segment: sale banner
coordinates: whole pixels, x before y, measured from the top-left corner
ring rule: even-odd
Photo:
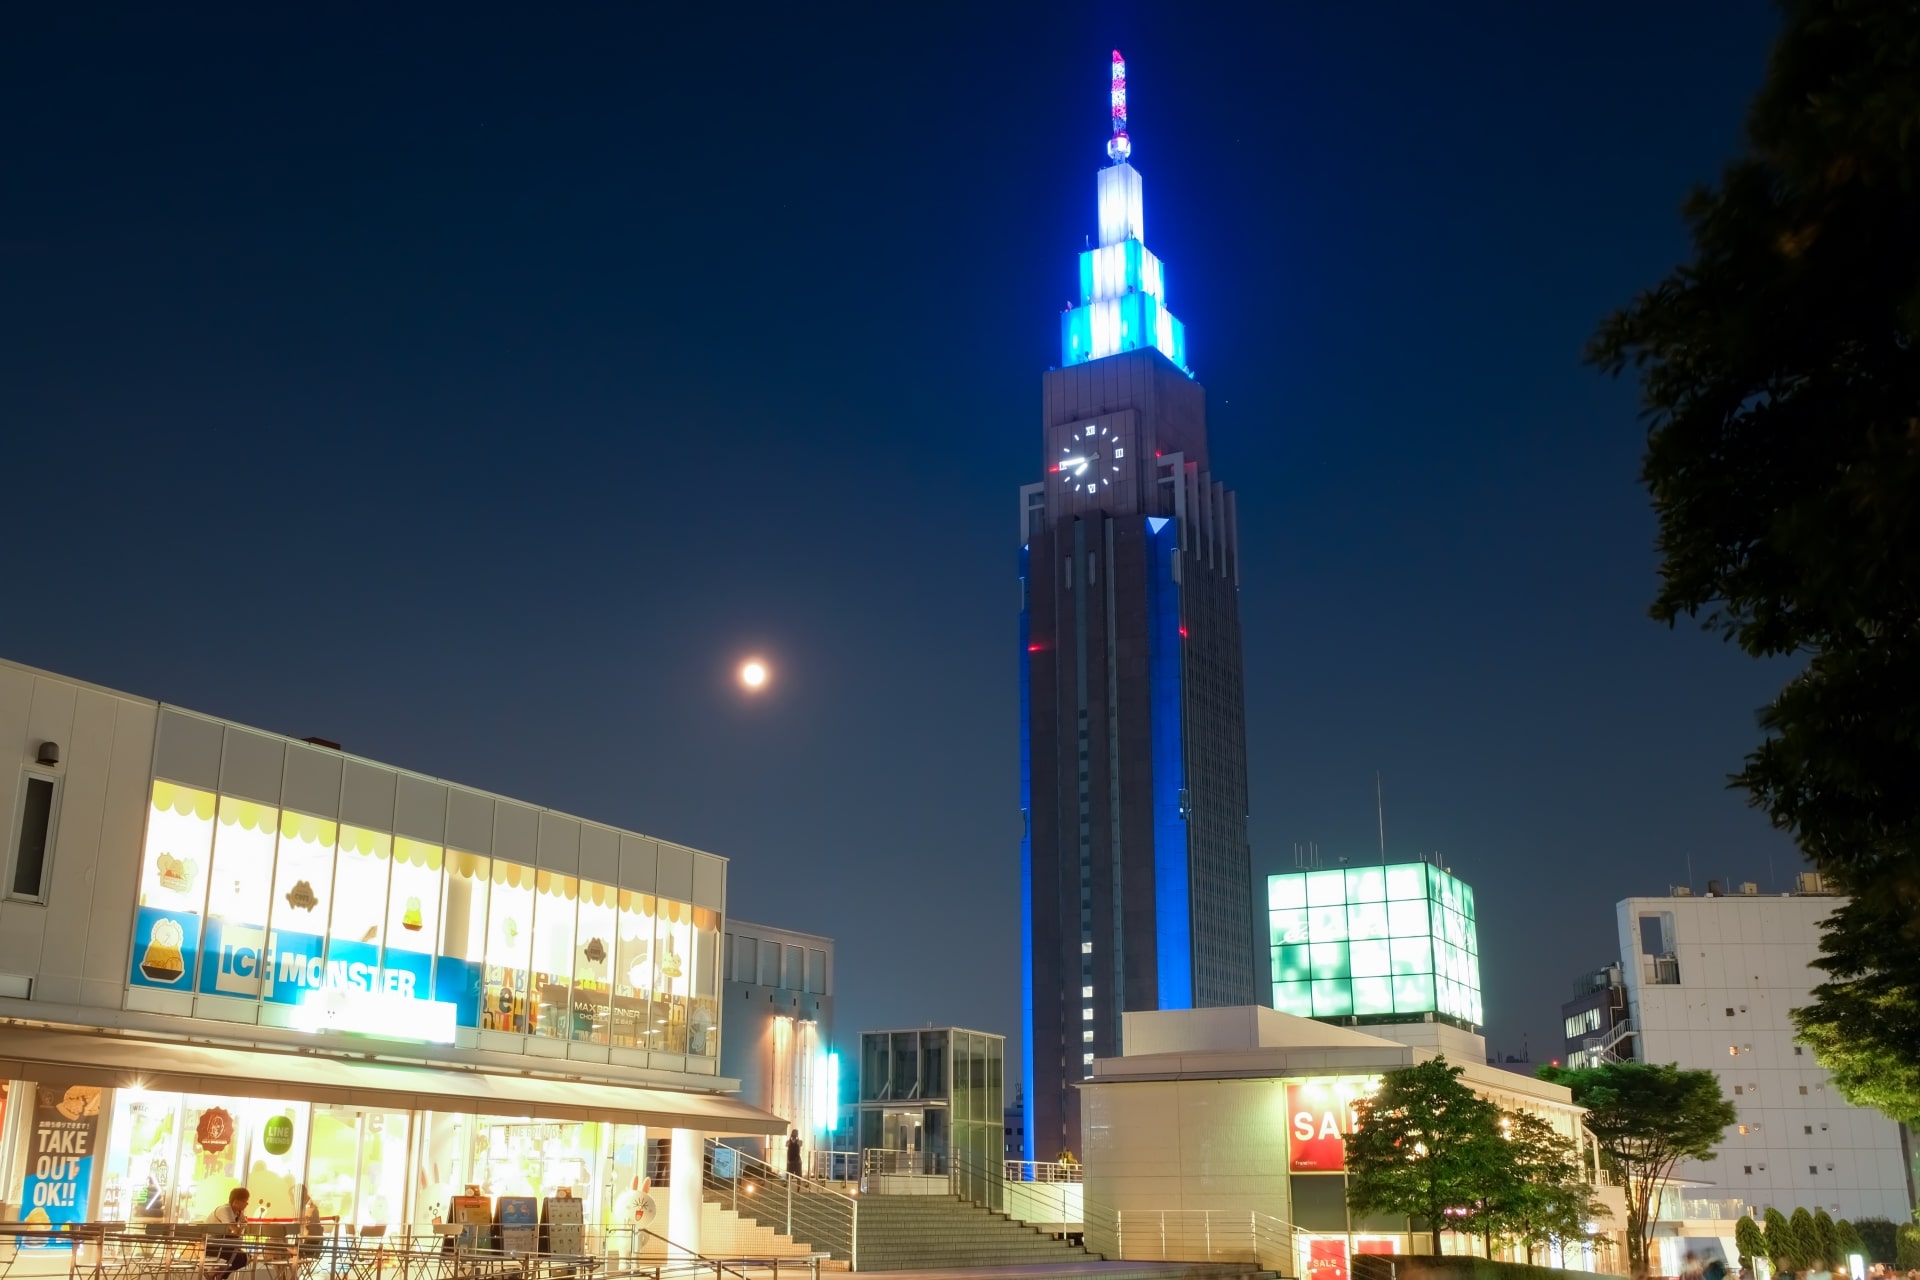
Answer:
[[[1289,1168],[1292,1173],[1337,1172],[1344,1171],[1344,1137],[1355,1130],[1357,1104],[1378,1085],[1375,1077],[1341,1077],[1286,1085],[1289,1131]]]
[[[88,1213],[102,1090],[92,1086],[40,1084],[36,1086],[34,1112],[27,1156],[27,1173],[22,1190],[23,1224],[37,1226],[56,1226],[86,1221]]]
[[[1314,1238],[1309,1241],[1308,1280],[1348,1280],[1348,1265],[1346,1243],[1343,1239]]]

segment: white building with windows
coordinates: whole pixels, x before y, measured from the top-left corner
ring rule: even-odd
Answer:
[[[1824,975],[1814,967],[1822,922],[1841,900],[1823,891],[1818,875],[1807,874],[1795,893],[1763,895],[1750,883],[1724,894],[1716,881],[1704,897],[1682,890],[1663,897],[1630,897],[1616,906],[1629,1033],[1603,1032],[1618,1056],[1715,1072],[1740,1116],[1711,1161],[1686,1161],[1675,1172],[1682,1186],[1665,1217],[1678,1217],[1680,1236],[1720,1234],[1686,1227],[1762,1213],[1768,1208],[1824,1207],[1835,1219],[1881,1216],[1903,1223],[1914,1206],[1912,1135],[1881,1113],[1848,1104],[1795,1033],[1789,1012],[1809,1002],[1811,989]]]
[[[661,1233],[689,1250],[703,1241],[702,1148],[717,1137],[778,1137],[790,1121],[739,1098],[739,1081],[722,1073],[722,982],[728,861],[716,855],[358,757],[330,743],[290,738],[0,660],[0,875],[0,1218],[52,1226],[85,1221],[196,1221],[244,1185],[260,1217],[290,1214],[305,1194],[342,1225],[418,1232],[513,1200],[576,1201],[590,1224],[609,1222],[624,1192],[653,1177]]]

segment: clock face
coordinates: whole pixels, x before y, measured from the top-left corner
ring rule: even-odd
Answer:
[[[1109,488],[1126,467],[1126,450],[1121,438],[1108,427],[1097,424],[1088,424],[1073,428],[1052,469],[1071,492],[1093,494]]]

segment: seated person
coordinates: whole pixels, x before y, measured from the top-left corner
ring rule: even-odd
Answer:
[[[245,1212],[250,1199],[250,1192],[243,1186],[236,1186],[230,1192],[226,1203],[214,1209],[205,1220],[208,1224],[226,1224],[230,1230],[209,1237],[207,1244],[209,1275],[216,1280],[226,1280],[249,1264],[249,1256],[238,1244],[241,1226],[246,1222]]]

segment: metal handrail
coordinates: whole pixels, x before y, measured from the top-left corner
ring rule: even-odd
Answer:
[[[737,1165],[737,1176],[725,1179],[714,1172],[715,1152],[723,1145],[709,1138],[703,1162],[702,1190],[726,1207],[763,1224],[797,1242],[803,1242],[843,1260],[853,1261],[857,1247],[857,1198],[828,1183],[778,1172],[760,1158],[732,1147],[726,1148]]]
[[[1078,1183],[1083,1180],[1084,1168],[1076,1162],[1047,1162],[1016,1160],[1006,1160],[1004,1164],[1004,1177],[1011,1182],[1041,1182]]]

